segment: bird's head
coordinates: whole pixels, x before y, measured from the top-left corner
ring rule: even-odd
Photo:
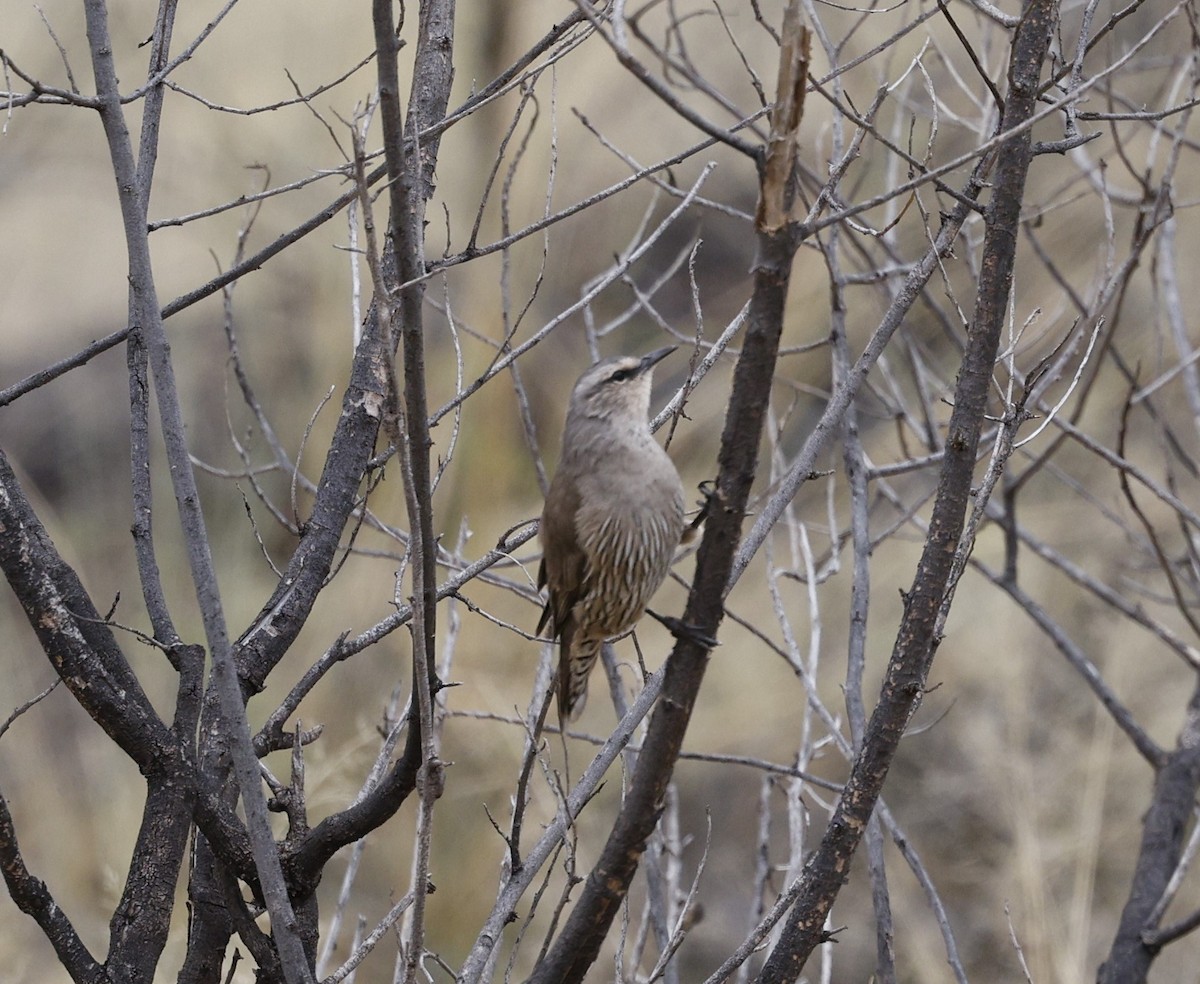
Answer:
[[[584,372],[576,383],[571,399],[571,413],[593,418],[627,417],[643,423],[648,415],[653,369],[656,364],[676,349],[673,345],[656,350],[642,357],[618,356],[600,361]]]

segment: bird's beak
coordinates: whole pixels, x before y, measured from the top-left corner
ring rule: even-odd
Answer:
[[[653,366],[676,350],[677,346],[671,345],[656,350],[644,356],[640,361],[640,365],[639,374],[649,371]]]

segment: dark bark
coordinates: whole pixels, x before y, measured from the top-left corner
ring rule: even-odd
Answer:
[[[119,979],[149,979],[165,942],[180,867],[193,815],[206,837],[219,844],[226,860],[243,878],[254,880],[254,867],[245,833],[230,809],[221,809],[212,793],[203,793],[191,752],[199,703],[204,651],[196,646],[177,646],[171,656],[181,675],[174,722],[170,729],[158,718],[112,634],[73,569],[60,556],[20,487],[4,453],[0,451],[0,558],[0,566],[52,665],[82,708],[138,766],[148,782],[147,802],[122,899],[112,918],[110,959],[121,968],[138,968],[144,974]]]
[[[154,777],[149,783],[138,840],[128,870],[128,878],[120,901],[110,921],[109,951],[105,966],[112,981],[151,982],[169,933],[175,891],[190,829],[194,789],[176,770],[174,774]]]
[[[233,932],[232,923],[221,884],[222,870],[212,848],[204,837],[198,837],[192,853],[188,887],[188,930],[186,955],[178,979],[178,984],[216,984],[220,981],[225,952]]]
[[[101,984],[106,980],[103,968],[91,954],[76,932],[65,912],[55,901],[45,884],[29,872],[21,856],[13,821],[6,800],[0,795],[0,869],[12,900],[21,911],[34,918],[54,949],[59,961],[76,984]]]
[[[1200,788],[1200,687],[1199,683],[1192,695],[1177,746],[1157,773],[1152,803],[1143,822],[1143,832],[1130,892],[1108,956],[1098,971],[1098,984],[1136,984],[1146,981],[1151,966],[1164,944],[1152,935],[1157,923],[1154,913],[1180,860],[1186,833],[1194,811],[1197,792]]]
[[[133,517],[131,531],[143,597],[155,639],[170,648],[180,641],[166,602],[153,541],[151,469],[150,460],[151,434],[149,421],[150,411],[150,392],[146,349],[140,328],[130,332],[127,346],[130,404],[130,460],[132,505]]]
[[[993,196],[986,213],[986,234],[976,306],[957,383],[940,478],[924,550],[910,591],[905,596],[904,613],[880,696],[842,796],[819,845],[804,867],[801,890],[790,912],[779,941],[758,978],[760,984],[780,984],[797,980],[813,949],[827,938],[823,927],[834,900],[848,876],[851,858],[864,834],[904,730],[921,697],[938,642],[935,627],[947,588],[970,497],[977,450],[1010,290],[1021,208],[1031,153],[1031,135],[1027,129],[999,146]],[[1055,18],[1054,0],[1029,0],[1014,36],[1002,132],[1027,122],[1035,110],[1039,77]]]
[[[46,655],[80,706],[96,721],[104,731],[147,775],[156,772],[165,758],[174,754],[175,739],[163,721],[158,717],[110,630],[74,571],[58,553],[19,484],[4,452],[0,453],[0,567],[20,603]]]
[[[128,868],[127,880],[121,899],[110,921],[110,941],[106,969],[114,980],[151,981],[169,933],[175,893],[190,831],[196,795],[192,757],[183,755],[182,749],[192,751],[202,692],[204,653],[200,646],[175,646],[172,661],[179,672],[179,685],[173,730],[182,752],[163,763],[165,770],[149,776],[142,823]]]
[[[73,570],[60,557],[18,485],[5,456],[0,451],[0,524],[7,532],[0,540],[0,566],[24,609],[48,657],[81,706],[138,765],[148,781],[147,801],[123,896],[112,918],[108,968],[120,980],[150,980],[165,943],[181,861],[185,850],[198,788],[189,750],[195,727],[203,654],[199,647],[178,646],[173,655],[181,677],[174,725],[170,730],[157,718],[118,645]],[[230,815],[221,816],[208,806],[204,828],[238,858],[234,844],[246,845]],[[61,924],[48,934],[57,947],[63,947]],[[23,896],[31,905],[45,901],[27,889]],[[242,867],[250,861],[242,852]]]

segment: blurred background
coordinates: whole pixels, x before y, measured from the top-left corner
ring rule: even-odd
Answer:
[[[542,509],[541,476],[553,471],[569,388],[595,356],[682,345],[657,371],[656,411],[685,379],[691,340],[712,344],[749,299],[757,180],[751,161],[706,139],[624,70],[595,35],[444,134],[426,235],[429,261],[493,241],[679,154],[662,180],[685,191],[715,162],[696,203],[671,222],[631,268],[519,360],[528,421],[511,376],[502,372],[438,422],[433,435],[444,470],[434,498],[441,545],[469,562]],[[924,700],[885,788],[885,800],[939,892],[966,971],[978,981],[1022,980],[1076,982],[1095,979],[1127,895],[1154,775],[1046,635],[979,572],[965,574]],[[1012,306],[1014,364],[1023,376],[1069,337],[1078,355],[1049,397],[1065,395],[1097,319],[1104,319],[1080,389],[1064,411],[1101,446],[1115,448],[1128,392],[1160,381],[1129,417],[1129,457],[1194,508],[1198,424],[1187,369],[1196,346],[1196,129],[1187,113],[1137,118],[1191,99],[1195,54],[1184,17],[1140,6],[1087,55],[1084,76],[1118,65],[1084,107],[1133,118],[1080,123],[1101,137],[1075,152],[1035,160]],[[754,870],[768,849],[767,906],[820,834],[833,794],[761,768],[712,759],[731,755],[844,780],[847,767],[814,707],[826,707],[843,733],[850,572],[848,495],[837,441],[735,591],[704,685],[676,779],[686,885],[707,853],[696,896],[704,913],[682,951],[681,980],[702,981],[747,934],[758,898]],[[248,256],[316,213],[346,189],[347,124],[373,95],[372,41],[368,5],[240,3],[171,77],[150,214],[159,300],[165,305],[234,264],[242,230]],[[167,321],[228,620],[234,636],[259,612],[295,542],[243,473],[275,459],[234,383],[226,325],[276,437],[309,482],[319,477],[370,288],[343,212],[236,283],[225,309],[217,292]],[[74,106],[0,106],[0,389],[125,326],[126,272],[122,228],[102,130],[94,113]],[[1050,428],[1014,458],[1022,525],[1085,573],[1083,583],[1025,549],[1019,581],[1087,655],[1138,721],[1163,747],[1174,747],[1195,671],[1156,635],[1098,601],[1087,580],[1109,585],[1151,620],[1196,645],[1185,613],[1197,599],[1183,574],[1180,604],[1106,460]],[[511,719],[528,707],[542,648],[534,639],[536,542],[438,612],[450,673],[442,757],[451,764],[435,827],[429,946],[457,968],[493,902],[504,846],[487,816],[506,817],[525,734]],[[139,774],[60,687],[17,720],[0,740],[0,779],[29,869],[46,882],[95,954],[102,956],[144,800]],[[876,118],[878,132],[932,166],[963,156],[991,133],[995,108],[984,82],[932,2],[881,8],[816,7],[812,72],[831,99],[810,91],[801,136],[805,168],[823,181],[878,88],[895,86]],[[0,409],[0,442],[53,538],[104,612],[146,630],[130,534],[127,370],[121,345]],[[441,408],[489,367],[506,336],[519,345],[559,316],[676,209],[680,196],[644,180],[499,252],[450,267],[427,290],[430,406]],[[935,451],[970,314],[983,226],[975,215],[858,401],[863,446],[875,466]],[[640,27],[699,70],[732,108],[719,107],[674,67],[647,60],[681,98],[724,127],[754,113],[774,85],[780,4],[653,5]],[[306,755],[313,822],[351,801],[375,758],[390,693],[407,685],[408,633],[399,631],[330,672],[296,717],[325,731]],[[798,255],[757,496],[768,494],[824,407],[832,384],[830,271],[814,239]],[[847,337],[859,352],[953,199],[928,189],[878,205],[840,227]],[[249,714],[259,724],[341,632],[361,633],[393,611],[402,543],[367,529]],[[872,498],[871,603],[864,693],[872,707],[919,553],[937,466],[890,475]],[[559,0],[459,4],[452,108],[486,85],[575,7]],[[74,3],[6,0],[0,46],[20,71],[51,86],[93,91],[82,12]],[[915,876],[890,839],[886,848],[900,980],[953,981],[937,921]],[[410,885],[412,804],[369,839],[330,971],[346,953],[355,916],[372,925]],[[669,448],[689,491],[713,475],[737,338],[675,421]],[[0,719],[51,684],[54,675],[10,591],[0,592]],[[869,885],[860,859],[833,913],[838,939],[824,954],[834,981],[868,981],[876,958]],[[38,928],[0,892],[0,976],[14,984],[67,981]],[[156,475],[156,534],[166,586],[181,628],[203,639],[166,474]],[[907,181],[911,166],[868,136],[839,189],[838,203],[863,201]],[[156,5],[126,2],[109,10],[123,91],[142,80]],[[951,10],[1002,90],[1008,36],[989,14],[959,2]],[[620,801],[616,771],[578,823],[578,870],[589,870]],[[125,635],[126,653],[162,714],[171,713],[175,679],[160,654]],[[1138,492],[1170,558],[1189,568],[1195,532],[1159,499]],[[255,478],[285,519],[303,519],[312,499],[285,468]],[[1154,980],[1199,980],[1194,940],[1164,950]],[[606,737],[615,719],[598,670],[579,733]],[[216,4],[182,6],[172,50],[179,51],[218,14]],[[370,499],[382,522],[404,526],[402,487],[392,473]],[[578,777],[593,746],[579,737],[548,750],[555,767]],[[650,669],[661,664],[671,640],[656,624],[640,626],[636,642]],[[174,980],[185,940],[184,884],[160,978]],[[1057,50],[1072,57],[1083,6],[1063,3]],[[345,862],[335,858],[320,889],[323,919],[334,909]],[[976,556],[1002,569],[1003,532],[985,525]],[[196,213],[324,174],[260,205]],[[628,638],[615,647],[626,685],[638,683],[638,653]],[[390,951],[364,963],[358,981],[391,981]],[[1152,202],[1171,183],[1170,253]],[[669,581],[654,607],[681,612],[686,588]],[[1188,879],[1170,912],[1183,916],[1200,902]],[[1034,136],[1060,140],[1063,119],[1050,117]],[[555,800],[540,787],[534,809],[550,818]],[[525,943],[514,973],[527,970],[538,946]],[[351,72],[305,105],[294,99]],[[611,955],[588,979],[614,979]],[[1093,25],[1107,22],[1116,7],[1099,3]],[[944,176],[958,189],[971,161]],[[125,107],[135,133],[140,103]],[[29,91],[11,71],[5,88]]]

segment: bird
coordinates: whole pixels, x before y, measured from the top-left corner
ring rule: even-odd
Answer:
[[[548,624],[561,649],[556,684],[560,717],[564,722],[579,716],[586,700],[588,676],[606,640],[626,633],[637,623],[666,576],[684,532],[684,508],[681,478],[667,453],[653,437],[648,420],[653,368],[676,348],[668,345],[641,357],[617,356],[595,363],[580,376],[573,389],[564,427],[560,460],[546,496],[539,534],[543,552],[537,586],[548,588],[548,599],[538,626],[539,636]]]

